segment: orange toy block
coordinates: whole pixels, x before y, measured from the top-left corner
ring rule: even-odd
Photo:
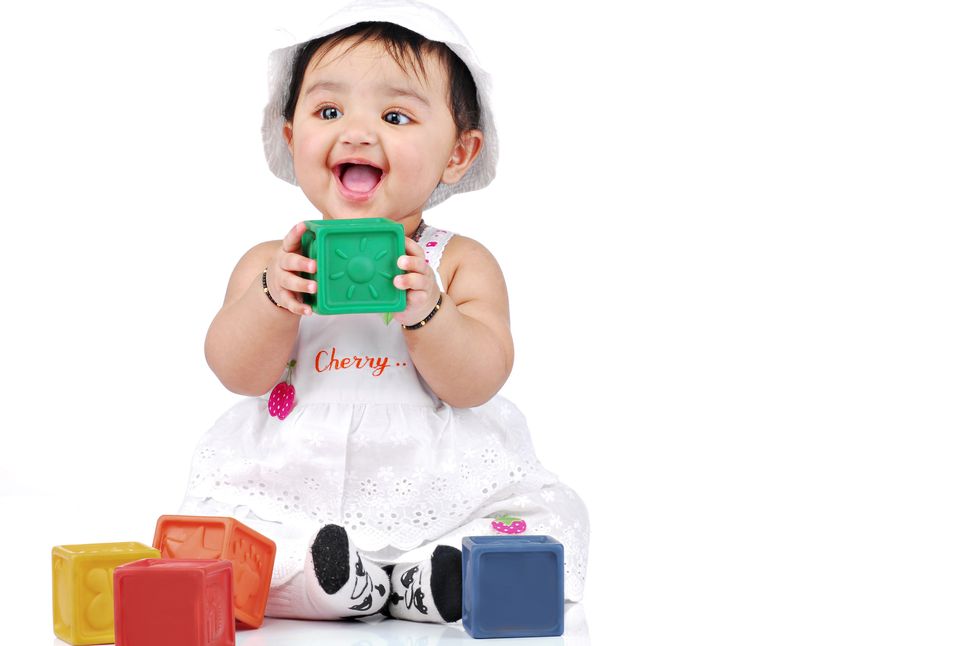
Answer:
[[[160,552],[163,559],[221,559],[231,561],[233,568],[234,613],[237,620],[248,627],[257,628],[262,625],[270,587],[276,549],[274,542],[235,519],[226,517],[198,516],[165,516],[158,518],[153,544]]]

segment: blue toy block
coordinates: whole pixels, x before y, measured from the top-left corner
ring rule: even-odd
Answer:
[[[513,536],[482,536],[464,537],[462,541],[462,621],[465,629],[474,638],[562,636],[564,627],[564,556],[563,545],[550,536],[532,535]]]

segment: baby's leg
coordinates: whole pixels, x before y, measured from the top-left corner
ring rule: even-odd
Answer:
[[[384,609],[390,590],[388,573],[369,557],[363,556],[350,544],[345,530],[337,525],[324,525],[310,540],[310,528],[304,524],[287,524],[260,518],[246,505],[235,505],[210,499],[186,498],[179,512],[186,515],[225,516],[234,517],[276,543],[276,557],[265,615],[272,617],[306,619],[336,619],[374,614]]]
[[[372,615],[384,609],[390,590],[388,573],[375,561],[359,552],[349,541],[346,531],[338,525],[326,525],[320,529],[303,550],[304,563],[301,570],[281,585],[274,585],[270,591],[266,616],[318,620],[331,620]]]
[[[381,566],[362,554],[350,543],[345,529],[337,525],[327,525],[319,530],[310,547],[303,575],[309,599],[322,615],[318,618],[333,619],[374,614],[384,609],[390,593],[389,575]]]
[[[461,551],[456,547],[436,544],[430,557],[417,562],[397,563],[386,568],[390,572],[392,589],[386,613],[395,618],[421,622],[446,623],[458,621],[462,615],[461,581],[462,577]]]
[[[588,556],[589,534],[589,517],[586,507],[574,490],[562,483],[556,483],[537,490],[512,496],[504,500],[488,505],[481,510],[481,515],[490,517],[491,521],[471,535],[501,535],[515,533],[531,535],[549,535],[563,545],[564,559],[564,592],[566,601],[577,602],[582,601]]]
[[[393,563],[402,572],[404,565],[423,563],[431,558],[436,547],[440,545],[461,549],[462,539],[467,536],[503,535],[509,532],[500,530],[509,528],[510,532],[530,535],[549,535],[563,544],[565,560],[565,601],[578,602],[583,597],[589,542],[589,516],[584,504],[574,490],[563,484],[557,483],[538,490],[512,496],[484,506],[469,521],[446,535],[405,552],[400,552],[390,549],[371,552],[369,556],[379,562]],[[392,575],[392,590],[402,595],[397,577]]]
[[[581,500],[573,490],[562,484],[555,484],[530,493],[516,495],[484,507],[474,518],[447,535],[398,555],[384,550],[371,554],[380,562],[395,561],[385,568],[390,571],[392,591],[387,611],[392,617],[416,621],[439,622],[453,622],[461,618],[462,574],[460,549],[463,537],[519,533],[549,535],[563,544],[565,557],[565,596],[567,601],[581,601],[583,593],[589,536],[588,512]]]

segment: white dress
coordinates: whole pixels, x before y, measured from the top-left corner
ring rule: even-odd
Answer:
[[[323,524],[333,523],[345,526],[353,544],[363,553],[382,563],[418,561],[429,556],[437,543],[460,547],[462,536],[495,534],[494,517],[505,515],[525,521],[527,534],[548,534],[565,545],[565,595],[569,601],[581,600],[586,570],[589,529],[587,510],[579,497],[537,461],[523,414],[509,401],[499,395],[477,408],[454,408],[437,399],[414,367],[397,320],[387,323],[382,313],[303,317],[292,357],[297,361],[292,377],[296,405],[283,421],[269,414],[268,395],[245,399],[226,412],[204,436],[194,454],[182,514],[233,516],[276,542],[277,553],[269,605],[274,605],[276,587],[287,585],[301,571],[310,540]],[[419,240],[434,271],[452,233],[423,225]],[[266,614],[288,617],[286,610],[272,607]]]

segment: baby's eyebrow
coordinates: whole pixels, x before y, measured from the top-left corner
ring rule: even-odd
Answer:
[[[423,96],[411,88],[407,87],[378,84],[377,86],[386,97],[406,96],[411,97],[416,99],[428,107],[431,107],[430,102]],[[334,81],[324,80],[313,84],[306,91],[304,96],[307,96],[318,90],[324,90],[340,92],[346,92],[350,89],[348,84]]]

